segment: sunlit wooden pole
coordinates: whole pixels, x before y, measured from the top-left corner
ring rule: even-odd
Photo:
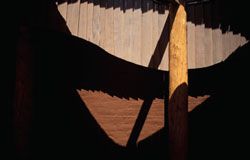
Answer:
[[[181,3],[171,2],[170,5],[170,20],[172,28],[170,30],[170,36],[169,59],[169,100],[168,105],[169,139],[169,152],[170,160],[187,160],[188,142],[188,85],[187,62],[187,53],[186,18],[186,12],[184,6],[185,5]]]

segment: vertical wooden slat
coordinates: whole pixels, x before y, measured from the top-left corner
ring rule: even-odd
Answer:
[[[232,54],[232,52],[238,48],[238,46],[236,42],[237,40],[237,35],[234,35],[230,28],[230,25],[229,28],[228,36],[230,40],[229,52],[227,54],[225,58],[226,58]]]
[[[204,67],[205,65],[205,54],[204,41],[205,37],[204,32],[205,28],[203,16],[203,8],[202,4],[197,4],[195,8],[195,25],[196,23],[195,32],[195,52],[196,56],[195,59],[196,67],[199,68]]]
[[[92,42],[93,41],[93,37],[92,33],[94,32],[92,32],[93,28],[92,30],[93,24],[92,26],[93,14],[93,5],[94,7],[93,2],[93,0],[88,0],[87,13],[87,37],[86,35],[87,39],[88,40]]]
[[[195,54],[196,56],[195,49],[195,23],[194,25],[195,19],[195,9],[193,5],[192,5],[188,7],[187,8],[187,17],[188,15],[187,19],[188,23],[187,21],[187,37],[188,53],[188,64],[189,68],[195,68]]]
[[[73,35],[77,36],[78,32],[78,28],[79,16],[80,4],[80,0],[78,0],[75,2],[72,0],[70,1],[69,2],[67,12],[67,26],[68,26],[70,31]]]
[[[228,34],[228,38],[227,42],[229,43],[229,51],[226,55],[226,57],[224,57],[224,59],[228,58],[235,50],[241,46],[241,39],[242,41],[243,37],[241,37],[240,33],[233,33],[233,32],[230,28]]]
[[[107,0],[106,11],[105,29],[106,33],[105,42],[105,47],[108,52],[113,54],[114,52],[114,19],[113,4],[113,0]]]
[[[211,7],[211,3],[206,3],[208,4],[204,4],[204,21],[205,25],[204,32],[204,42],[205,58],[205,66],[209,66],[213,64],[213,55],[212,50],[213,52],[212,37],[212,30],[211,25],[212,27],[212,21],[211,23],[212,19],[211,14],[212,9]]]
[[[159,50],[157,47],[156,49],[159,38],[158,31],[158,4],[154,3],[153,5],[152,22],[152,48],[151,59],[154,53],[154,55],[159,55]],[[153,58],[153,62],[149,62],[151,63],[149,67],[154,67],[152,68],[158,69],[159,65],[158,63],[157,65],[157,61],[161,61],[160,56],[157,56],[154,60]]]
[[[133,37],[132,39],[133,43],[132,50],[132,55],[131,59],[134,63],[139,64],[140,64],[141,60],[141,31],[142,27],[141,20],[142,13],[141,6],[141,0],[134,0],[133,18],[133,28],[132,33]]]
[[[249,42],[249,40],[248,40],[243,36],[241,34],[241,41],[240,39],[241,43],[241,46],[245,45],[248,41]]]
[[[169,14],[169,6],[163,5],[159,5],[158,16],[158,37],[160,38],[162,34],[168,36],[169,36],[169,28],[163,28],[166,27],[170,27],[165,25],[169,22],[166,22],[168,18]],[[169,42],[164,42],[168,44],[167,45],[165,48],[164,45],[160,45],[165,43],[162,41],[166,41],[166,38],[162,39],[159,39],[159,42],[160,44],[158,52],[162,52],[160,53],[164,55],[163,56],[160,64],[159,69],[164,70],[168,70],[169,66],[169,61],[168,63],[169,55]],[[168,33],[165,33],[166,32]]]
[[[114,3],[114,51],[116,56],[124,59],[125,58],[123,52],[123,39],[122,34],[123,36],[124,19],[124,15],[123,11],[124,9],[124,5],[123,0],[115,0]]]
[[[131,60],[132,56],[132,44],[133,40],[132,42],[133,37],[132,32],[132,26],[133,10],[133,0],[124,0],[125,17],[124,18],[124,34],[125,32],[123,39],[124,37],[124,49],[123,47],[124,51],[125,57],[127,60]]]
[[[240,36],[242,35],[239,33],[235,34],[237,33],[233,33],[233,30],[232,32],[231,30],[229,35],[231,39],[230,43],[231,45],[230,51],[229,55],[226,56],[230,56],[230,54],[231,54],[238,48],[243,45],[245,41],[246,42],[245,38]]]
[[[152,52],[152,21],[151,23],[152,17],[152,1],[150,0],[143,0],[142,7],[142,40],[141,44],[142,49],[141,60],[141,65],[145,66],[149,66],[148,65]]]
[[[230,31],[230,37],[232,37],[231,45],[232,47],[230,53],[230,54],[234,52],[235,50],[241,46],[241,39],[244,37],[241,37],[240,33],[235,34],[237,33],[233,33],[233,31]],[[228,56],[230,56],[229,54]]]
[[[212,24],[213,32],[212,30],[213,47],[213,64],[215,64],[221,61],[222,53],[222,32],[220,28],[220,24],[221,18],[220,8],[219,3],[221,2],[215,1],[212,4],[213,11],[212,14]]]
[[[80,10],[79,25],[78,32],[78,36],[84,39],[88,38],[87,37],[87,25],[88,9],[88,5],[87,0],[83,1],[82,1],[80,5]]]
[[[227,59],[226,58],[230,51],[231,46],[231,42],[232,40],[230,36],[230,32],[229,19],[230,19],[227,14],[227,7],[226,9],[223,5],[221,8],[220,6],[221,15],[222,19],[221,17],[222,29],[222,48],[223,52],[222,54],[222,58],[221,60]]]
[[[243,46],[244,43],[242,42],[244,42],[243,37],[240,33],[239,36],[239,42],[240,46]]]
[[[187,160],[188,142],[188,91],[187,87],[188,83],[187,69],[187,43],[186,38],[187,40],[186,29],[186,14],[184,6],[180,5],[177,6],[173,4],[170,4],[170,22],[172,26],[170,33],[169,61],[169,90],[168,113],[168,127],[169,133],[168,137],[169,141],[169,160]]]
[[[66,22],[67,18],[67,2],[63,2],[63,3],[58,4],[58,9],[60,13]]]
[[[93,14],[92,25],[92,29],[93,43],[97,44],[98,45],[99,45],[100,37],[100,0],[93,0],[94,5],[93,8]]]
[[[240,43],[242,47],[244,44],[246,44],[247,41],[245,37],[241,34]]]
[[[246,43],[250,41],[245,38],[247,37],[244,37],[241,33],[240,36],[239,42],[241,45],[242,46],[246,44]]]
[[[100,41],[99,43],[100,47],[105,48],[106,32],[105,26],[106,22],[106,1],[100,0]]]
[[[241,45],[241,36],[239,32],[238,34],[234,34],[238,37],[237,38],[235,42],[238,47],[242,46]]]
[[[224,26],[224,32],[222,32],[222,53],[223,51],[222,55],[221,60],[224,60],[227,55],[229,51],[230,46],[230,42],[229,35],[228,26]]]

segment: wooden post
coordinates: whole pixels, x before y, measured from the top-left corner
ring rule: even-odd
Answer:
[[[188,84],[187,79],[188,81],[187,68],[187,51],[186,18],[186,12],[183,4],[178,4],[174,2],[170,4],[170,18],[171,26],[170,32],[169,63],[169,100],[168,105],[169,139],[169,152],[170,160],[187,160],[188,140],[188,88]]]

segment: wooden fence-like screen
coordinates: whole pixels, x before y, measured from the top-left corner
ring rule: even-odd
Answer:
[[[167,5],[156,4],[151,0],[87,0],[68,0],[68,2],[58,3],[58,9],[62,16],[65,20],[70,31],[74,35],[94,43],[106,50],[111,54],[128,61],[147,67],[156,68],[162,70],[168,70],[168,47],[169,21],[168,17],[169,13]],[[231,18],[221,14],[223,8],[216,2],[187,6],[188,22],[187,30],[188,32],[188,60],[189,68],[199,68],[209,66],[220,62],[226,59],[233,51],[246,42],[246,39],[239,33],[235,33],[231,30],[230,25],[222,26],[220,19]]]

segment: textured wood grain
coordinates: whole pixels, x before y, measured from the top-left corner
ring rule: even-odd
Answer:
[[[75,1],[77,2],[69,1],[67,11],[67,24],[69,28],[71,33],[76,36],[77,36],[78,32],[78,28],[79,18],[80,14],[79,16],[80,4],[80,0]]]
[[[152,54],[151,58],[152,60],[152,56],[157,55],[159,55],[159,50],[157,47],[156,49],[157,45],[157,44],[159,40],[158,29],[158,6],[157,4],[153,4],[152,22],[152,51],[151,56]],[[156,70],[159,66],[158,61],[161,61],[160,56],[157,56],[157,57],[153,59],[154,60],[150,62],[151,64],[152,65],[148,67],[156,68]]]
[[[187,156],[188,136],[187,137],[188,131],[188,97],[187,82],[188,78],[187,73],[187,51],[186,14],[185,7],[181,5],[177,6],[172,4],[170,6],[170,22],[172,25],[170,32],[169,62],[169,99],[168,110],[169,144],[169,154],[170,160],[186,160]]]
[[[159,37],[158,43],[160,43],[159,46],[158,51],[160,55],[163,54],[160,65],[159,64],[159,69],[164,70],[168,70],[169,66],[169,57],[168,59],[169,55],[169,44],[168,40],[169,34],[169,22],[167,22],[167,21],[169,14],[169,10],[168,12],[169,6],[161,5],[160,5],[158,9],[158,37]],[[160,39],[160,38],[163,34],[164,36],[163,35],[164,38],[166,34],[166,38]],[[166,44],[166,48],[165,46]]]
[[[208,4],[204,4],[203,8],[204,12],[204,21],[205,25],[204,32],[204,42],[205,58],[205,66],[208,66],[213,65],[213,52],[212,54],[213,49],[212,32],[212,27],[211,29],[212,23],[212,19],[211,12],[212,10],[211,5],[209,2]]]
[[[97,44],[98,45],[99,45],[100,39],[100,27],[101,29],[100,24],[100,0],[94,0],[93,13],[92,28],[93,43]]]
[[[222,47],[222,32],[220,28],[221,24],[220,26],[221,16],[219,3],[220,2],[216,1],[212,4],[213,9],[212,18],[212,25],[213,29],[212,33],[213,45],[213,63],[215,64],[221,61],[222,61],[222,56],[223,52]]]
[[[67,2],[62,2],[64,3],[58,4],[58,10],[61,14],[65,21],[67,20]]]
[[[168,70],[169,66],[168,59],[168,52],[169,48],[168,39],[163,37],[169,37],[169,23],[166,22],[168,17],[168,6],[165,5],[155,4],[150,0],[109,0],[105,1],[99,0],[81,0],[75,1],[71,0],[66,2],[58,4],[58,10],[66,21],[68,27],[72,34],[95,43],[110,53],[125,60],[147,67],[157,68],[163,70]],[[246,39],[239,33],[233,33],[230,27],[227,23],[228,19],[227,15],[223,14],[222,6],[219,1],[214,1],[209,3],[187,6],[188,20],[187,26],[188,50],[188,68],[195,68],[206,67],[225,60],[232,52],[240,46],[246,43]]]
[[[124,15],[123,10],[124,12],[124,7],[123,0],[117,0],[115,1],[114,2],[114,51],[116,56],[122,58],[126,58],[124,53],[123,46],[123,35],[124,29],[123,31],[124,23]]]
[[[224,57],[226,57],[228,52],[229,52],[230,45],[230,41],[229,38],[228,40],[229,36],[228,26],[224,26],[224,31],[222,33],[222,54],[221,58],[222,56],[224,60]]]
[[[126,46],[122,49],[124,49],[124,53],[126,58],[131,59],[132,57],[132,44],[133,34],[132,36],[133,24],[132,20],[133,18],[133,0],[124,0],[124,7],[126,16],[124,16],[124,34],[123,34],[124,36],[122,37],[124,41],[124,46]]]
[[[93,30],[92,26],[93,28],[92,22],[93,24],[93,6],[94,8],[93,0],[88,0],[88,4],[87,9],[88,10],[87,13],[88,11],[87,16],[87,38],[86,36],[87,40],[88,40],[92,42],[93,41],[93,37],[92,32],[93,34],[92,30]]]
[[[106,11],[105,9],[106,13],[105,28],[106,33],[105,42],[105,46],[106,50],[110,53],[114,53],[114,19],[113,4],[113,0],[107,0]]]
[[[195,23],[194,25],[195,17],[195,10],[194,6],[191,6],[187,8],[187,14],[188,18],[187,27],[187,37],[188,41],[187,39],[188,51],[188,62],[189,68],[195,68],[195,56],[196,58],[195,53],[196,55],[195,49],[196,45],[195,44]]]
[[[205,36],[205,32],[204,34],[205,28],[203,15],[203,8],[202,4],[200,4],[196,6],[195,11],[195,21],[196,25],[195,30],[195,46],[196,44],[195,51],[196,56],[195,59],[196,67],[201,68],[201,67],[205,67],[205,48],[204,44]]]
[[[132,62],[137,63],[135,64],[140,64],[141,60],[141,41],[142,35],[141,31],[143,26],[142,27],[141,18],[142,14],[141,7],[141,0],[134,0],[133,18],[132,23],[133,27],[132,32],[133,37],[132,40],[132,56],[131,58]]]
[[[152,6],[152,1],[148,0],[144,0],[144,2],[142,5],[142,13],[143,11],[142,18],[142,31],[141,52],[142,52],[141,57],[141,64],[145,66],[148,66],[150,58],[152,55],[152,32],[153,28],[152,23],[152,11],[153,13]]]
[[[88,5],[87,1],[84,1],[84,2],[80,4],[80,11],[79,15],[80,13],[79,21],[78,36],[84,39],[88,38],[87,37],[87,20],[88,14],[87,10],[88,11],[87,9]]]
[[[100,39],[99,46],[103,48],[104,50],[105,48],[106,32],[105,28],[106,26],[105,27],[106,21],[106,1],[101,0],[100,3]]]

